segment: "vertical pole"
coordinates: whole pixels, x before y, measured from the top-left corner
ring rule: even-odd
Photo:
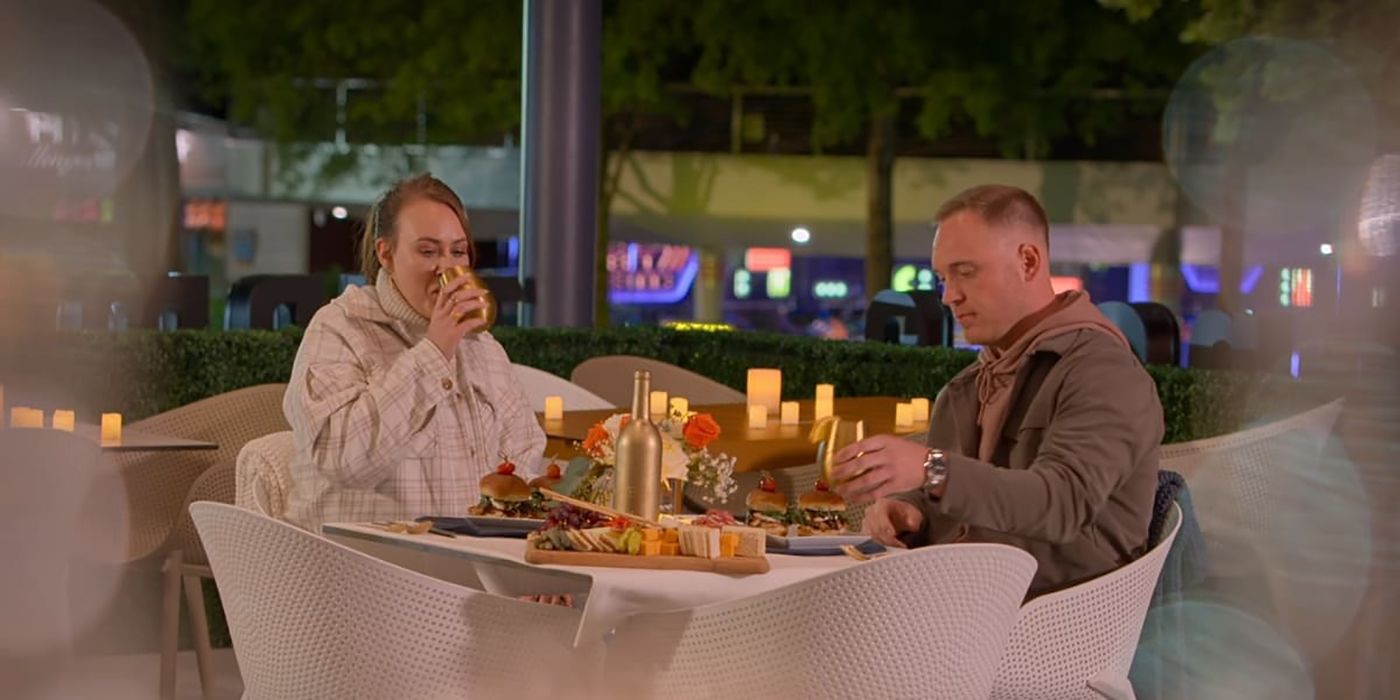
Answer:
[[[522,316],[522,323],[544,326],[591,326],[593,313],[594,260],[597,231],[599,134],[601,116],[600,85],[602,16],[600,0],[525,0],[522,103],[522,205],[521,280],[534,279],[536,294],[534,309]]]

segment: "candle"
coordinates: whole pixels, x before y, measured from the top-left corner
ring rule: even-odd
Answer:
[[[762,406],[767,413],[778,414],[780,409],[782,379],[780,370],[776,369],[759,368],[748,370],[747,381],[747,405],[752,406]]]
[[[896,405],[895,420],[895,428],[905,428],[913,426],[913,408],[911,403],[900,402]]]
[[[652,391],[650,394],[649,407],[650,405],[650,414],[653,420],[659,419],[664,417],[667,411],[668,405],[668,394],[664,391]]]
[[[781,402],[781,425],[795,425],[799,423],[799,402]]]
[[[832,416],[834,412],[834,386],[830,384],[819,384],[816,386],[814,420],[819,420],[826,417]]]
[[[929,399],[920,397],[911,399],[911,403],[913,410],[913,419],[915,423],[925,423],[929,421],[930,417],[930,404]]]
[[[688,416],[689,410],[688,399],[681,397],[675,397],[670,399],[670,409],[672,413],[678,416],[683,420]]]
[[[10,428],[44,428],[44,413],[42,410],[25,407],[15,407],[11,409]]]
[[[122,417],[120,413],[101,413],[100,434],[100,439],[103,444],[117,444],[121,442],[122,430]]]
[[[545,401],[544,412],[546,421],[561,421],[563,418],[564,406],[562,396],[546,396]]]
[[[764,406],[758,405],[750,405],[748,408],[748,424],[750,428],[756,428],[761,429],[767,427],[767,410]]]
[[[52,419],[52,429],[69,432],[73,432],[75,428],[75,412],[71,410],[55,410]]]

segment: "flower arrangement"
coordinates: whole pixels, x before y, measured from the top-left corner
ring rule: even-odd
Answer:
[[[710,414],[672,411],[656,424],[662,439],[662,477],[668,483],[684,481],[714,494],[716,500],[724,500],[738,488],[733,476],[736,459],[725,454],[712,452],[707,448],[721,433],[721,428]],[[584,456],[571,463],[569,470],[576,481],[567,477],[564,481],[577,484],[572,490],[573,496],[598,503],[609,503],[612,492],[612,476],[616,461],[615,444],[620,431],[631,419],[629,414],[618,413],[591,427],[585,439],[579,446]]]

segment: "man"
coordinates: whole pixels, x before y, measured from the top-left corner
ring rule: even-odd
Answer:
[[[950,380],[935,400],[926,446],[891,436],[876,436],[847,447],[837,455],[836,490],[855,504],[879,498],[864,515],[864,531],[888,546],[920,545],[959,541],[1007,543],[1025,549],[1039,561],[1031,592],[1032,596],[1088,579],[1127,563],[1145,550],[1157,481],[1158,449],[1165,425],[1155,386],[1120,333],[1081,292],[1054,293],[1050,280],[1047,219],[1040,204],[1028,192],[1009,186],[985,185],[961,193],[939,208],[931,264],[944,285],[943,300],[964,328],[968,341],[983,346],[976,363]]]

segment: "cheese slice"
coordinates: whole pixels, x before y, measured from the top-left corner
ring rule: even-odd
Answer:
[[[735,533],[721,533],[720,540],[720,552],[722,557],[734,557],[740,540],[739,535]]]

